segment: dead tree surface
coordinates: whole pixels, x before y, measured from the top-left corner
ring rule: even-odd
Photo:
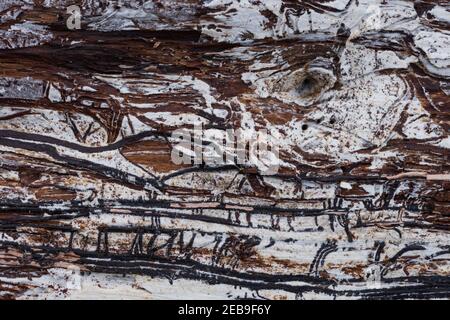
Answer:
[[[316,299],[321,298],[408,299],[450,298],[449,176],[450,10],[447,1],[331,1],[169,0],[137,1],[3,0],[0,4],[0,297],[6,299],[79,298],[197,298]],[[276,174],[264,175],[260,164],[230,162],[223,165],[174,163],[170,156],[177,142],[172,133],[181,129],[192,133],[195,124],[203,124],[205,153],[214,153],[214,138],[231,129],[266,129],[279,147],[279,169]],[[81,8],[81,29],[69,30],[66,24],[70,4]]]

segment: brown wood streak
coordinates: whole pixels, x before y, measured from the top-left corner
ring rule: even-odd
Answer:
[[[233,24],[242,7],[233,1],[213,8],[194,0],[155,1],[145,16],[126,17],[136,30],[123,30],[122,21],[110,17],[106,1],[85,1],[82,30],[67,31],[65,6],[20,3],[0,5],[0,224],[0,299],[71,297],[76,291],[56,281],[74,269],[87,271],[82,281],[107,274],[128,276],[136,281],[139,274],[155,289],[167,280],[176,287],[179,278],[194,282],[213,297],[288,299],[327,297],[374,299],[449,298],[450,198],[448,133],[450,78],[429,67],[431,50],[449,50],[435,46],[425,53],[414,33],[382,26],[351,36],[341,17],[366,1],[347,1],[345,6],[334,7],[331,1],[282,1],[278,14],[257,0],[249,6],[255,18],[245,26]],[[277,174],[265,177],[257,165],[177,165],[170,159],[175,142],[170,137],[175,130],[190,129],[201,121],[208,130],[222,131],[247,127],[268,128],[277,134],[283,164]],[[419,25],[437,36],[450,31],[448,24],[432,14],[437,1],[400,1],[404,7],[414,11]],[[335,17],[339,31],[316,30],[315,16]],[[45,26],[43,30],[25,34],[11,28],[26,23]],[[387,19],[394,19],[397,7],[387,1],[379,7]],[[399,25],[416,20],[406,17],[394,22]],[[49,288],[39,287],[39,278],[49,282]],[[217,292],[217,284],[226,285],[227,292]],[[8,19],[16,9],[22,13]],[[260,16],[266,20],[255,27]],[[139,2],[133,11],[144,6]]]

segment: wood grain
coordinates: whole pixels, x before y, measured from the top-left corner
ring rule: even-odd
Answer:
[[[450,9],[447,1],[292,0],[172,0],[134,1],[8,0],[0,2],[0,297],[4,299],[330,299],[446,299],[450,297],[449,173]],[[181,128],[189,132],[200,122],[205,130],[204,150],[213,153],[210,135],[222,134],[228,129],[266,129],[277,142],[280,168],[277,174],[264,175],[258,165],[236,163],[188,165],[174,163],[170,157],[176,142],[172,134]],[[67,7],[74,4],[81,7],[81,30],[67,29]]]

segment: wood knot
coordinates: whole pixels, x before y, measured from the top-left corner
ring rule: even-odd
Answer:
[[[334,63],[331,60],[322,58],[318,58],[305,65],[302,69],[296,70],[290,73],[273,84],[272,95],[282,101],[291,103],[294,102],[300,105],[308,106],[314,103],[320,99],[323,93],[334,87],[337,79],[335,73]]]

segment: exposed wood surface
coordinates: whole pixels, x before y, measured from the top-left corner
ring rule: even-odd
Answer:
[[[450,13],[449,1],[289,0],[169,0],[137,1],[4,0],[0,2],[0,297],[6,299],[91,299],[114,298],[153,299],[251,298],[260,299],[429,299],[450,298],[450,179],[449,175]],[[205,132],[204,150],[214,152],[214,145],[207,140],[230,129],[267,129],[279,148],[279,173],[265,176],[259,164],[189,165],[174,163],[170,156],[176,142],[171,133],[183,128],[188,132],[201,123]],[[73,4],[81,6],[81,30],[68,30],[66,8]]]

